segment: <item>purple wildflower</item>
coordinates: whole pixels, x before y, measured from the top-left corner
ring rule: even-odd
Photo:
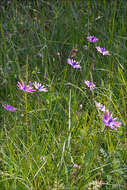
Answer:
[[[16,111],[16,108],[11,106],[12,105],[4,104],[3,106],[7,111],[11,111],[12,112]]]
[[[88,36],[87,39],[89,42],[96,43],[99,39],[94,36]]]
[[[96,48],[101,54],[106,55],[110,55],[109,52],[110,51],[108,51],[104,48],[102,48],[98,46]]]
[[[81,65],[80,67],[79,63],[72,59],[68,58],[67,60],[68,64],[72,66],[72,67],[77,69],[81,69]]]
[[[25,85],[24,81],[21,82],[23,83],[18,82],[17,85],[19,89],[26,92],[31,93],[34,91],[37,91],[31,87],[31,82],[29,81],[28,85]]]
[[[95,101],[95,104],[97,109],[103,111],[101,112],[105,112],[108,111],[105,106],[106,105],[103,105]]]
[[[103,115],[103,120],[104,118],[103,122],[105,123],[105,126],[107,126],[112,129],[117,130],[116,126],[117,127],[121,127],[119,126],[123,123],[119,122],[114,121],[118,118],[112,118],[112,113],[110,116],[109,111],[108,111],[104,114]]]
[[[95,89],[95,84],[87,80],[84,81],[85,83],[90,89],[91,90]]]
[[[34,82],[33,84],[36,89],[37,90],[41,92],[42,91],[47,92],[48,90],[44,87],[45,86],[40,83]]]

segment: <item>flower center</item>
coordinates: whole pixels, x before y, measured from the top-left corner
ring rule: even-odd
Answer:
[[[102,52],[105,52],[105,48],[102,48]]]
[[[78,64],[74,61],[75,62],[72,62],[73,67],[74,66]]]
[[[37,89],[41,89],[41,85],[37,87],[39,88]]]
[[[8,106],[8,110],[11,110],[11,106]]]
[[[111,117],[108,121],[108,125],[109,124],[112,122],[112,118]]]

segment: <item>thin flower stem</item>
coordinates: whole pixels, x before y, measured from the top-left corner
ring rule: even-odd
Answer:
[[[27,138],[27,146],[29,143],[29,134],[28,121],[28,106],[27,93],[24,93],[25,95],[24,94],[25,98],[25,106],[26,120],[26,126],[27,124],[26,128],[27,132],[26,130]],[[28,81],[28,55],[26,58],[26,74],[25,75],[27,83]]]
[[[26,77],[25,75],[26,78],[27,83],[28,81],[28,55],[26,58]]]
[[[25,117],[26,121],[26,127],[27,141],[27,146],[29,142],[29,137],[28,139],[29,135],[28,122],[28,104],[27,97],[27,93],[24,93],[25,109],[25,113],[26,119]]]
[[[68,149],[70,147],[71,133],[71,91],[70,89],[70,93],[69,104],[69,124],[68,129],[69,133],[68,140]]]

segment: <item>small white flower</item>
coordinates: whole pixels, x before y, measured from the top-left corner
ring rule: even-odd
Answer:
[[[103,105],[95,101],[96,108],[102,111],[103,112],[104,112],[108,111],[105,106],[106,105]]]

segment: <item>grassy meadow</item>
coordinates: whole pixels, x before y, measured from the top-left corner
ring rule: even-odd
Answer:
[[[19,1],[13,0],[11,1],[1,1],[0,8],[0,98],[0,190],[127,190],[127,80],[127,0],[53,0]],[[42,83],[47,90],[47,92],[37,90],[32,93],[28,92],[28,87],[35,82]],[[115,122],[121,122],[120,127],[115,130],[110,127],[112,118],[117,118]],[[74,68],[73,65],[68,64],[68,58],[75,60],[81,67],[80,69]],[[97,42],[92,43],[86,38],[93,35],[99,39]],[[96,47],[104,48],[110,55],[105,55],[98,51]],[[24,88],[17,86],[17,83],[24,81],[28,86]],[[91,84],[95,84],[95,88],[92,89],[84,83],[91,80]],[[17,110],[7,110],[4,105],[14,106]],[[107,110],[109,110],[111,117],[106,125],[106,119]],[[96,104],[103,105],[106,111],[102,111]]]

